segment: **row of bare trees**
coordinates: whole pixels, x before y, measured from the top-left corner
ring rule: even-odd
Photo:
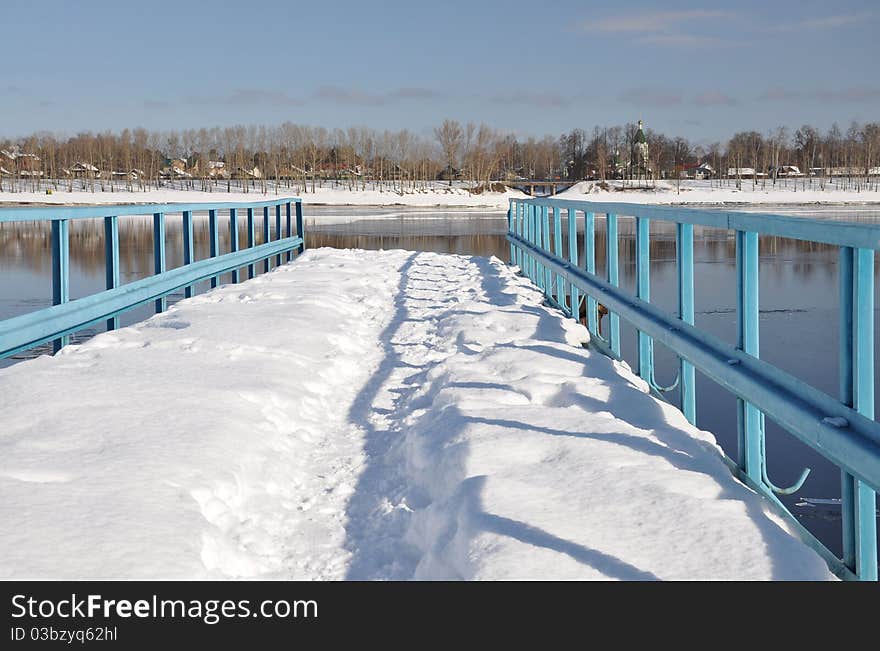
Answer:
[[[793,131],[784,126],[773,129],[764,134],[754,131],[736,133],[725,143],[718,142],[698,146],[679,136],[671,137],[646,129],[646,135],[649,145],[649,165],[651,178],[679,179],[687,168],[706,161],[716,172],[714,177],[719,183],[743,181],[742,174],[727,175],[728,170],[754,170],[748,178],[754,183],[775,184],[780,180],[778,172],[782,166],[797,166],[803,174],[799,183],[824,187],[830,182],[857,187],[867,181],[876,182],[880,165],[880,123],[874,122],[861,125],[853,122],[845,133],[835,124],[824,133],[807,124]],[[637,125],[631,123],[621,127],[595,128],[590,135],[578,128],[562,136],[559,141],[560,152],[572,178],[635,178],[638,172],[634,167]]]
[[[429,137],[404,129],[379,131],[364,127],[330,129],[286,123],[274,127],[256,126],[221,127],[158,132],[140,128],[118,132],[81,133],[71,137],[42,132],[18,139],[0,139],[0,191],[35,191],[43,187],[108,191],[146,189],[173,182],[189,189],[263,191],[287,187],[306,193],[330,182],[356,191],[371,187],[399,192],[421,191],[439,179],[465,181],[483,188],[495,180],[526,179],[679,179],[685,169],[703,161],[712,165],[719,183],[742,183],[744,178],[722,179],[728,169],[753,169],[752,184],[777,183],[776,168],[795,164],[805,173],[801,183],[824,187],[828,182],[859,188],[878,182],[873,174],[880,165],[880,123],[853,124],[844,132],[836,124],[823,133],[808,124],[794,130],[782,126],[762,134],[755,131],[736,133],[728,142],[697,145],[680,136],[670,136],[645,129],[649,145],[648,166],[634,167],[637,124],[574,130],[559,137],[519,138],[486,125],[445,120]],[[178,173],[168,174],[173,160],[180,160]]]
[[[836,186],[858,190],[870,184],[876,186],[880,169],[880,123],[873,122],[862,125],[853,122],[845,133],[835,124],[823,134],[817,129],[809,125],[802,126],[792,133],[785,127],[780,127],[763,135],[754,131],[736,133],[727,145],[727,157],[736,163],[735,168],[747,167],[760,172],[764,172],[764,176],[752,175],[751,180],[753,185],[777,184],[780,180],[778,172],[781,166],[796,165],[803,174],[798,182],[804,187],[824,187],[832,181]],[[719,152],[714,150],[713,155],[719,157]]]

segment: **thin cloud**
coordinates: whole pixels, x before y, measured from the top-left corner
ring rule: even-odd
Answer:
[[[638,43],[667,46],[690,47],[721,46],[726,46],[735,45],[736,42],[717,37],[701,35],[685,34],[655,34],[646,36],[635,38]]]
[[[142,102],[143,107],[152,110],[159,110],[168,108],[172,105],[168,102],[159,100],[147,99]]]
[[[419,87],[404,87],[380,93],[369,92],[356,89],[349,89],[336,86],[322,86],[315,91],[314,96],[317,100],[345,105],[380,106],[399,101],[435,99],[440,96],[437,92],[430,89]]]
[[[572,101],[569,97],[564,96],[554,93],[546,93],[535,91],[520,91],[516,92],[494,95],[490,99],[493,103],[500,104],[525,105],[530,107],[547,108],[560,108],[571,105]]]
[[[831,15],[808,19],[789,24],[781,25],[776,29],[779,31],[801,31],[821,29],[834,29],[863,23],[874,18],[877,14],[873,12],[862,12],[860,13]]]
[[[689,11],[673,11],[637,14],[630,13],[610,16],[583,24],[583,30],[590,32],[619,33],[638,33],[667,32],[693,21],[720,18],[728,18],[733,16],[732,12],[717,10],[691,10]]]
[[[672,11],[648,13],[632,13],[609,16],[580,24],[580,31],[590,34],[629,37],[634,43],[672,47],[699,47],[733,45],[732,40],[704,33],[707,23],[711,26],[737,17],[732,12],[721,10],[691,10],[687,11]],[[695,23],[699,25],[701,33],[692,33],[688,28],[695,27]]]
[[[283,92],[253,88],[239,88],[226,95],[212,96],[190,96],[183,99],[182,104],[198,106],[214,105],[237,106],[262,106],[299,107],[305,105],[306,101],[301,98],[289,95]],[[148,108],[167,108],[172,104],[159,100],[145,100],[144,105]]]
[[[430,89],[418,87],[404,87],[391,92],[387,95],[392,98],[403,99],[431,99],[436,98],[440,95],[437,92]]]
[[[661,108],[674,106],[682,104],[683,99],[682,94],[675,90],[656,87],[642,87],[627,90],[620,94],[618,99],[622,102],[639,106],[657,107]]]
[[[387,103],[387,98],[383,95],[358,90],[346,89],[336,86],[323,86],[315,91],[315,98],[323,101],[327,101],[340,104],[361,105],[381,105]]]
[[[737,100],[719,91],[706,91],[693,98],[692,103],[699,106],[732,106],[738,104]]]
[[[873,87],[862,86],[842,89],[800,90],[777,88],[769,89],[757,98],[762,101],[781,102],[832,102],[859,103],[880,100],[880,87]]]
[[[229,105],[254,104],[280,106],[302,106],[306,103],[303,99],[289,95],[283,92],[258,89],[249,89],[245,88],[235,90],[229,95],[222,99],[222,103]]]

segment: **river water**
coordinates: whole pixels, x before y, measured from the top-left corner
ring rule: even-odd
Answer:
[[[760,246],[761,357],[833,396],[838,386],[838,255],[835,247],[764,236]],[[390,249],[395,248],[509,258],[503,213],[433,209],[305,207],[307,247]],[[798,495],[782,498],[795,515],[833,551],[841,553],[839,505],[823,502],[840,498],[840,479],[838,470],[769,420],[766,427],[769,477],[779,486],[794,482],[805,465],[813,472]],[[35,224],[0,224],[0,320],[51,305],[51,260],[48,223]],[[696,325],[735,345],[736,339],[735,243],[731,232],[699,227],[695,228]],[[96,220],[78,220],[71,226],[71,299],[97,292],[104,288],[103,224]],[[697,372],[698,426],[713,432],[728,456],[736,456],[736,401],[732,396]],[[651,301],[674,314],[677,302],[674,227],[653,221],[651,228]],[[152,228],[149,219],[120,219],[120,258],[123,283],[152,274]],[[783,208],[772,212],[880,224],[880,210],[867,207],[839,208]],[[635,231],[633,221],[620,218],[620,285],[635,291]],[[182,265],[182,231],[179,217],[167,217],[167,268]],[[677,361],[673,354],[656,345],[657,383],[670,385],[676,377]],[[207,220],[197,215],[195,232],[196,258],[208,256]],[[623,357],[632,363],[636,354],[636,333],[621,322]],[[122,325],[138,322],[153,313],[148,305],[121,316]],[[604,269],[604,224],[597,221],[597,269]],[[45,348],[0,361],[0,367],[46,352]],[[221,250],[229,251],[229,229],[221,218]],[[83,331],[74,341],[94,335],[94,331]],[[677,405],[677,391],[671,391],[668,398]],[[874,284],[880,290],[877,267]],[[182,294],[168,299],[173,304]],[[196,291],[208,289],[203,282]]]

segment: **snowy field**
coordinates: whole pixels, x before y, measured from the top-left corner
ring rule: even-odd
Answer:
[[[186,300],[141,324],[97,336],[84,344],[0,370],[0,447],[0,578],[527,579],[832,579],[823,561],[766,511],[763,500],[730,476],[712,435],[691,427],[677,410],[651,397],[627,367],[583,348],[587,330],[541,305],[541,295],[496,259],[408,252],[316,249],[266,275]]]
[[[581,182],[560,193],[557,198],[585,201],[609,201],[627,203],[696,205],[764,204],[793,205],[822,203],[837,204],[880,204],[880,193],[874,189],[862,191],[829,189],[819,190],[817,181],[813,189],[802,189],[800,184],[779,185],[775,188],[768,183],[764,188],[760,180],[755,188],[751,181],[742,180],[741,189],[736,189],[732,181],[727,185],[719,187],[716,182],[704,181],[683,181],[678,185],[668,181],[658,181],[651,187],[639,189],[625,186],[621,181],[610,182],[608,190],[593,182]]]
[[[558,198],[588,201],[609,201],[630,203],[724,205],[739,204],[779,204],[792,205],[826,203],[833,204],[880,204],[880,192],[874,189],[860,191],[828,189],[802,189],[800,184],[779,185],[753,188],[751,181],[743,181],[741,191],[732,184],[722,187],[710,181],[684,181],[678,186],[670,181],[657,181],[652,187],[639,189],[624,186],[620,181],[610,181],[606,189],[595,182],[584,181],[558,194]],[[438,182],[427,189],[394,191],[388,186],[384,189],[350,190],[330,184],[301,195],[305,204],[337,206],[400,206],[430,208],[479,208],[505,212],[511,198],[524,198],[528,196],[518,190],[472,194],[461,183],[452,187]],[[0,206],[5,203],[92,204],[135,203],[211,202],[254,202],[298,195],[298,189],[280,187],[263,194],[258,191],[229,193],[218,187],[212,192],[164,188],[138,192],[118,192],[58,191],[48,196],[43,192],[0,192]]]
[[[211,192],[175,189],[151,189],[144,192],[89,192],[76,189],[72,192],[56,191],[50,196],[42,192],[0,192],[0,206],[5,202],[63,204],[86,204],[163,203],[185,202],[194,203],[221,202],[255,202],[293,196],[302,196],[304,202],[315,205],[362,206],[462,207],[507,210],[509,198],[520,198],[528,196],[515,190],[474,194],[459,186],[453,188],[438,183],[430,189],[403,192],[395,191],[389,186],[382,191],[373,189],[361,190],[350,190],[329,184],[325,187],[317,187],[315,193],[300,194],[298,188],[279,187],[277,193],[273,187],[266,195],[255,189],[247,193],[236,191],[228,193],[223,189],[218,188]]]

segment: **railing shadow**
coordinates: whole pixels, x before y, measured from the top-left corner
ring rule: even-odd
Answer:
[[[349,581],[377,578],[377,567],[385,568],[386,574],[398,578],[407,578],[417,561],[397,548],[402,537],[404,524],[400,518],[388,518],[381,515],[384,505],[382,501],[388,491],[381,490],[391,479],[386,472],[386,458],[399,438],[390,431],[384,431],[375,425],[375,415],[393,410],[377,409],[374,403],[384,385],[395,369],[410,365],[405,363],[392,342],[401,325],[409,318],[405,291],[410,271],[418,254],[413,252],[399,268],[400,278],[394,302],[394,313],[379,339],[384,355],[378,368],[359,392],[349,410],[348,420],[364,429],[364,451],[366,461],[346,509],[346,536],[344,546],[352,555],[346,577]]]
[[[585,438],[627,447],[640,454],[661,458],[671,466],[670,472],[685,471],[703,474],[719,485],[716,499],[742,501],[764,544],[772,579],[796,579],[790,563],[779,563],[791,544],[748,489],[733,482],[716,446],[688,434],[670,415],[669,408],[623,377],[608,384],[609,396],[605,401],[563,387],[541,403],[551,407],[577,406],[587,413],[602,411],[636,428],[651,431],[652,439],[627,432],[576,432],[537,425],[522,417],[491,418],[451,405],[441,411],[429,409],[443,388],[514,391],[510,385],[486,379],[435,381],[415,401],[411,400],[435,363],[413,364],[403,358],[408,342],[394,342],[404,323],[420,317],[412,313],[407,294],[408,283],[421,277],[415,252],[402,263],[393,315],[381,335],[382,362],[354,400],[348,419],[364,428],[366,462],[346,510],[346,548],[352,553],[347,579],[434,577],[469,578],[469,568],[455,565],[466,560],[445,558],[443,548],[457,537],[466,541],[488,532],[561,553],[611,578],[648,581],[659,577],[609,553],[553,534],[528,522],[486,511],[484,504],[485,476],[466,477],[470,449],[464,431],[473,424],[516,429],[539,435]],[[514,342],[494,344],[495,348],[508,347],[578,364],[586,376],[615,376],[614,362],[598,353],[552,346],[566,341],[566,330],[557,316],[544,308],[523,303],[499,269],[487,259],[471,259],[480,272],[483,297],[492,310],[525,312],[539,318]],[[443,465],[432,474],[441,479],[421,479],[415,466],[407,468],[412,445],[422,446],[421,457]],[[481,313],[468,304],[444,309],[444,299],[430,299],[438,308],[427,317],[438,322],[458,314]],[[407,414],[421,408],[430,410],[407,427],[389,404],[406,404]],[[396,396],[381,396],[387,382]],[[479,354],[460,345],[459,353]],[[420,539],[418,527],[430,529]],[[396,371],[402,375],[391,383]],[[443,486],[428,485],[441,480]],[[716,457],[717,464],[706,463]],[[456,520],[456,513],[466,521]]]

